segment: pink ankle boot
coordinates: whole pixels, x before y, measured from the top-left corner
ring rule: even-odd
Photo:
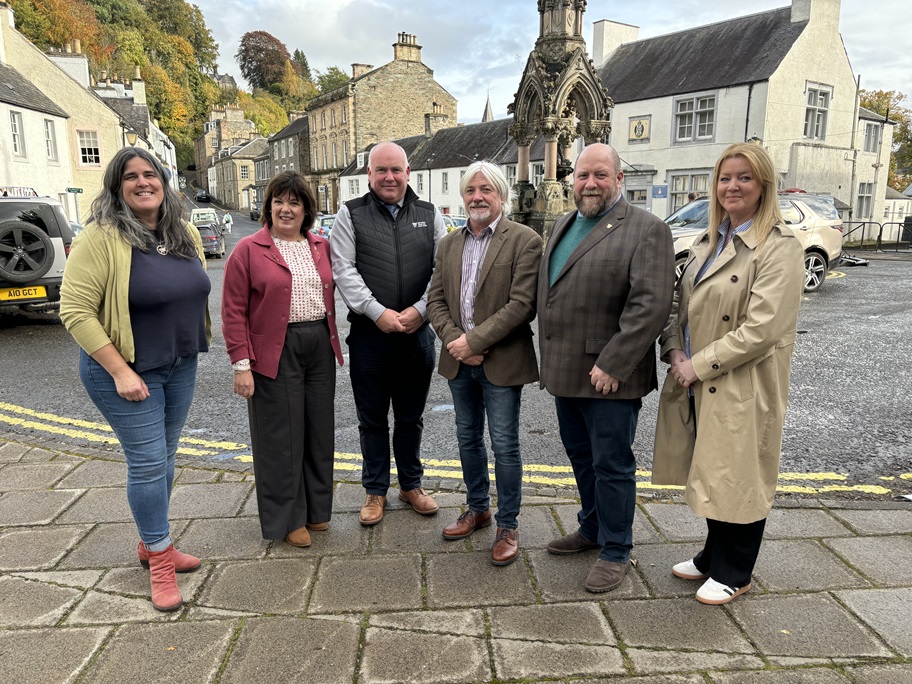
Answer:
[[[200,559],[188,554],[183,553],[174,548],[172,544],[172,559],[174,563],[176,572],[180,573],[193,572],[201,566]],[[149,568],[149,554],[141,540],[138,547],[138,555],[140,563],[143,567]]]
[[[151,598],[154,608],[161,611],[173,611],[179,609],[182,603],[182,597],[176,583],[175,566],[172,556],[173,546],[170,546],[162,552],[148,552],[150,569],[151,587]]]

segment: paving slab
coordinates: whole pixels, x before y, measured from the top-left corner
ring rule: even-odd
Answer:
[[[855,569],[879,585],[888,586],[908,586],[912,580],[912,536],[884,536],[825,540],[826,544],[849,563]]]
[[[62,463],[43,463],[39,464],[11,464],[4,467],[0,472],[0,492],[18,490],[35,490],[46,489],[52,486],[74,467],[74,464]]]
[[[155,622],[176,621],[180,615],[182,611],[164,612],[156,610],[148,598],[133,598],[91,590],[86,593],[84,598],[67,617],[65,621],[66,626],[89,625],[114,625],[135,622]]]
[[[672,566],[687,559],[692,559],[703,547],[703,543],[684,543],[643,545],[634,547],[633,554],[638,560],[637,570],[642,574],[649,589],[655,597],[693,597],[701,582],[681,579],[673,575],[671,571]]]
[[[110,632],[110,628],[84,628],[68,629],[57,628],[53,629],[0,630],[0,671],[5,682],[20,684],[68,684],[75,682],[80,673],[90,661]]]
[[[621,640],[630,647],[710,651],[730,653],[755,653],[754,648],[744,637],[726,613],[715,606],[706,606],[693,599],[650,599],[652,600],[611,601],[605,602],[609,617]]]
[[[90,526],[82,525],[34,528],[12,528],[0,534],[0,571],[32,571],[52,568],[88,531]]]
[[[55,451],[49,450],[38,447],[33,447],[23,454],[20,462],[26,462],[37,463],[49,461],[60,455]]]
[[[344,512],[355,512],[359,511],[365,501],[366,496],[364,488],[360,484],[358,485],[343,483],[339,483],[334,487],[333,498],[333,511]]]
[[[224,620],[231,620],[243,617],[257,617],[257,614],[246,612],[196,606],[191,605],[187,610],[186,614],[184,619],[197,621]]]
[[[761,669],[766,665],[760,657],[748,654],[739,654],[717,653],[702,651],[650,650],[645,649],[627,648],[626,654],[633,666],[634,671],[638,674],[650,674],[685,671],[706,670]]]
[[[791,509],[775,507],[770,511],[764,531],[764,539],[811,538],[853,536],[853,532],[838,520],[823,510]]]
[[[607,680],[603,679],[597,680],[574,680],[572,684],[706,684],[706,680],[700,675],[694,674],[690,675],[668,674],[669,675],[656,676],[612,678]]]
[[[844,521],[859,534],[866,535],[905,534],[912,533],[912,510],[831,510],[833,516]]]
[[[427,558],[427,605],[434,608],[457,607],[473,607],[482,605],[532,604],[535,598],[527,569],[522,558],[507,566],[492,566],[489,552],[473,552],[465,554],[433,555]]]
[[[595,601],[588,603],[556,604],[489,608],[490,630],[492,639],[504,639],[581,644],[616,645],[616,639],[607,620]]]
[[[172,519],[230,517],[238,513],[250,492],[252,487],[248,482],[236,483],[197,484],[177,485],[173,488],[169,515]]]
[[[371,529],[360,524],[357,513],[339,513],[332,516],[329,529],[325,531],[311,531],[312,546],[307,548],[297,548],[283,542],[276,542],[270,548],[268,553],[269,557],[297,557],[313,555],[321,557],[348,554],[366,554],[369,548]]]
[[[519,545],[521,550],[526,549],[543,548],[553,539],[561,535],[551,510],[549,506],[523,506],[518,519]],[[479,551],[489,551],[496,536],[496,521],[492,520],[491,526],[475,532],[469,537],[472,549]],[[457,516],[453,516],[447,523],[454,522]]]
[[[374,613],[369,617],[371,627],[381,627],[444,634],[481,637],[485,636],[485,617],[482,611],[478,609],[456,610],[414,611],[388,613]]]
[[[234,622],[187,622],[168,624],[127,625],[117,632],[94,663],[83,681],[87,684],[145,684],[153,680],[158,684],[181,684],[212,681],[226,653],[235,629]]]
[[[175,477],[175,482],[179,484],[192,484],[209,483],[217,481],[222,472],[218,471],[189,468],[182,468]]]
[[[95,588],[101,591],[150,598],[151,590],[149,570],[137,565],[126,568],[115,568],[107,572]],[[197,593],[208,577],[212,568],[210,565],[206,564],[193,573],[176,573],[178,586],[185,603],[189,603]]]
[[[49,571],[27,572],[16,572],[10,573],[14,576],[55,585],[83,589],[93,588],[105,571],[98,570],[87,570],[85,571]]]
[[[125,487],[108,487],[106,488],[91,489],[61,516],[59,522],[69,524],[74,523],[119,522],[132,521],[132,514],[128,502]]]
[[[640,505],[664,538],[670,541],[705,541],[707,530],[705,519],[696,517],[687,505],[675,504],[648,503]]]
[[[304,611],[311,588],[317,561],[312,559],[274,559],[276,560],[226,562],[218,565],[197,602],[199,605],[245,612],[276,614],[296,614]]]
[[[567,555],[556,555],[543,550],[528,551],[527,556],[536,581],[536,588],[545,602],[583,601],[603,600],[607,597],[616,598],[636,598],[649,596],[649,592],[634,568],[627,574],[619,587],[607,594],[594,594],[585,590],[585,579],[598,558],[598,549],[593,549],[582,553]]]
[[[635,545],[660,543],[662,540],[656,529],[643,512],[639,505],[635,510],[633,525],[633,537]],[[580,509],[578,503],[567,504],[562,503],[553,505],[552,508],[563,529],[561,535],[571,533],[579,528],[577,516]]]
[[[461,684],[465,682],[485,682],[491,679],[488,651],[482,639],[463,636],[445,635],[432,635],[396,630],[369,628],[366,632],[359,681],[368,684],[399,684],[405,680],[413,684]]]
[[[0,520],[5,527],[33,525],[47,525],[84,493],[85,489],[67,490],[10,491],[0,495]]]
[[[262,538],[259,520],[255,518],[192,519],[176,543],[182,551],[206,560],[239,559],[257,559],[265,556],[271,542]]]
[[[241,482],[243,481],[252,483],[254,480],[252,473],[229,471],[222,471],[219,481],[222,482]]]
[[[753,574],[766,589],[772,592],[828,590],[871,586],[870,584],[814,539],[805,540],[769,540],[764,542]]]
[[[860,684],[912,684],[912,663],[902,665],[868,665],[846,668],[847,673],[854,678],[854,681]]]
[[[835,592],[837,598],[874,630],[886,642],[904,656],[912,658],[912,618],[909,613],[912,608],[912,588],[903,588],[899,589],[883,589],[863,591],[849,591]]]
[[[258,503],[254,487],[251,491],[238,516],[258,516]]]
[[[0,627],[35,627],[55,625],[82,595],[82,591],[70,588],[66,588],[16,577],[0,576],[0,604],[3,608],[0,612]]]
[[[31,450],[29,446],[13,442],[7,442],[4,444],[0,445],[0,463],[12,463],[19,462],[24,454]]]
[[[421,556],[412,555],[376,555],[356,558],[348,557],[326,558],[321,562],[308,609],[308,613],[331,613],[417,609],[422,607]]]
[[[242,629],[219,684],[272,684],[290,682],[311,682],[323,684],[350,684],[355,666],[360,630],[357,625],[339,621],[279,617],[268,619],[257,618],[248,620]]]
[[[88,535],[60,562],[58,569],[64,570],[75,569],[120,567],[138,565],[137,549],[139,541],[139,536],[135,525],[132,521],[127,523],[105,523],[96,525]],[[177,521],[170,524],[172,537],[178,537],[187,525],[187,521]]]
[[[742,597],[728,605],[733,615],[763,654],[808,657],[860,657],[865,656],[882,657],[891,656],[890,652],[855,619],[826,594]]]
[[[520,679],[583,675],[594,676],[604,676],[625,674],[626,670],[621,652],[616,647],[600,645],[563,644],[528,641],[520,641],[501,639],[492,639],[492,648],[494,656],[494,670],[500,679]]]
[[[815,668],[817,669],[781,670],[754,672],[741,672],[711,673],[711,681],[715,684],[848,684],[848,678],[833,669],[825,668]]]
[[[125,486],[127,481],[127,467],[125,462],[92,459],[85,461],[62,480],[58,487],[77,488],[120,486]]]
[[[455,542],[444,540],[441,534],[442,529],[456,518],[455,512],[459,509],[448,509],[433,516],[421,516],[410,510],[388,511],[381,522],[373,527],[373,550],[378,553],[450,553],[467,551],[467,545],[459,541]]]

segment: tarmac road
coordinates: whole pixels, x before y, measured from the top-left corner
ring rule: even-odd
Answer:
[[[845,268],[830,278],[818,292],[804,296],[793,365],[791,398],[783,448],[782,469],[799,489],[866,485],[883,488],[882,496],[912,491],[912,440],[909,436],[912,378],[907,349],[912,323],[909,290],[912,260],[877,260],[865,268]],[[25,434],[54,432],[76,444],[97,443],[101,418],[86,396],[77,375],[78,348],[53,315],[0,317],[0,426]],[[224,260],[209,259],[207,264],[212,284],[210,304],[214,335],[209,353],[201,356],[197,390],[184,435],[200,444],[187,446],[199,459],[222,460],[249,454],[247,418],[243,402],[231,393],[232,376],[221,336],[219,312]],[[524,388],[520,436],[527,470],[559,481],[571,477],[561,445],[551,396],[534,386]],[[435,372],[425,417],[424,455],[429,462],[458,460],[451,400],[446,382]],[[337,372],[336,449],[353,463],[350,469],[356,472],[360,448],[347,366]],[[657,400],[655,392],[644,400],[635,447],[639,468],[649,471]],[[227,236],[229,252],[238,239],[259,229],[246,213],[234,212],[233,234]],[[337,296],[340,324],[344,324],[344,306]]]

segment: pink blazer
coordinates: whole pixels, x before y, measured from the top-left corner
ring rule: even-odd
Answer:
[[[222,332],[231,362],[246,358],[250,359],[253,370],[272,379],[276,377],[287,328],[291,301],[292,275],[275,245],[268,229],[264,228],[255,234],[242,238],[234,248],[225,266],[222,301]],[[310,245],[315,263],[323,285],[324,300],[333,350],[340,365],[344,362],[336,324],[334,290],[330,259],[330,248],[327,240],[307,232],[306,238]]]

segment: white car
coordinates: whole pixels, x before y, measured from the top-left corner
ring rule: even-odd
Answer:
[[[780,209],[787,225],[792,229],[804,248],[806,273],[805,292],[815,292],[822,285],[828,271],[838,265],[842,251],[842,237],[843,223],[830,197],[803,193],[781,193],[779,197]],[[702,198],[685,205],[665,219],[671,230],[674,241],[676,277],[680,275],[687,263],[690,247],[709,225],[709,199]]]
[[[215,210],[210,208],[195,208],[191,210],[190,217],[190,221],[194,226],[198,227],[211,224],[220,225],[221,223]]]

